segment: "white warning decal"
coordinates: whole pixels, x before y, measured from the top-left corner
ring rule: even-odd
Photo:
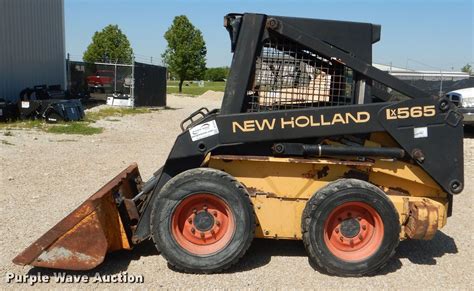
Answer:
[[[194,127],[189,130],[192,141],[195,141],[200,140],[207,137],[215,135],[219,133],[217,125],[215,121],[216,120],[211,120],[211,121],[200,124]]]
[[[428,128],[426,127],[416,127],[418,128],[414,128],[414,138],[424,138],[428,137]]]

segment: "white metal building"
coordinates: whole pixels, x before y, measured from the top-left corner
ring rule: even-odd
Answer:
[[[0,98],[11,100],[18,98],[20,91],[25,88],[43,84],[52,85],[60,84],[64,89],[66,82],[65,45],[64,0],[0,0]]]
[[[469,79],[470,75],[467,73],[456,71],[451,71],[419,70],[413,70],[396,67],[388,65],[374,63],[373,66],[383,71],[389,72],[392,75],[400,79],[405,80],[417,80],[436,81],[440,81],[441,79],[445,81],[456,81],[465,79]]]

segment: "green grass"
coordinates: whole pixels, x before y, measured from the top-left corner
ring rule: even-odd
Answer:
[[[70,134],[85,135],[89,135],[98,134],[103,132],[103,128],[97,127],[93,127],[87,122],[72,122],[68,123],[64,123],[55,125],[48,126],[46,130],[46,132],[58,134]]]
[[[108,107],[110,108],[105,108],[98,110],[100,111],[90,112],[86,113],[86,120],[89,121],[94,122],[98,120],[107,118],[108,117],[122,117],[126,115],[133,115],[147,113],[151,112],[150,109],[146,108],[128,108],[112,107]],[[111,121],[117,121],[119,120],[113,119],[108,120]]]
[[[215,91],[219,91],[223,92],[225,89],[225,82],[212,82],[204,81],[204,87],[199,87],[197,82],[185,81],[182,88],[182,94],[187,95],[192,95],[194,96],[201,95],[209,90]],[[178,89],[179,81],[167,81],[167,93],[172,94],[178,94]],[[187,83],[190,86],[186,86]]]
[[[42,120],[26,120],[22,121],[17,121],[5,123],[0,123],[0,130],[5,129],[3,130],[22,129],[28,129],[41,128],[45,125],[44,124]]]
[[[90,126],[90,124],[102,119],[109,121],[121,121],[116,117],[122,117],[126,115],[133,115],[147,113],[151,112],[151,110],[147,108],[127,108],[111,107],[109,108],[104,108],[94,112],[87,112],[86,117],[84,121],[70,122],[64,122],[56,124],[49,124],[41,120],[31,120],[17,121],[9,123],[0,123],[0,130],[7,130],[2,134],[5,136],[13,136],[13,133],[9,130],[32,129],[42,130],[49,133],[60,134],[67,134],[88,135],[99,134],[103,132],[103,128]],[[6,141],[2,140],[2,144],[7,144]]]

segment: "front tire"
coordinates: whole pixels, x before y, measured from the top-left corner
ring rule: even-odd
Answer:
[[[152,236],[157,248],[172,266],[179,270],[191,273],[211,273],[225,270],[237,262],[245,253],[249,247],[254,236],[255,224],[255,219],[252,206],[247,192],[243,186],[231,176],[224,172],[208,168],[199,168],[186,171],[173,178],[164,186],[154,204],[151,219]]]
[[[367,182],[354,179],[342,179],[331,183],[319,190],[308,202],[303,213],[302,224],[303,240],[311,262],[319,269],[327,273],[342,276],[360,276],[373,274],[382,268],[394,253],[399,241],[400,225],[397,211],[392,203],[382,190]]]

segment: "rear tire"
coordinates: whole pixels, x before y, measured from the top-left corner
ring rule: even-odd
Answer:
[[[383,268],[398,246],[400,229],[398,214],[393,204],[382,190],[367,182],[354,179],[342,179],[331,183],[319,190],[308,202],[303,213],[302,223],[303,241],[311,262],[317,268],[327,273],[342,276],[360,276],[372,274]]]
[[[231,176],[224,172],[208,168],[198,168],[186,171],[173,178],[163,187],[152,208],[151,225],[153,239],[157,248],[169,263],[177,269],[191,273],[211,273],[225,270],[237,262],[245,253],[253,240],[255,227],[255,219],[252,205],[247,192],[243,186]]]

